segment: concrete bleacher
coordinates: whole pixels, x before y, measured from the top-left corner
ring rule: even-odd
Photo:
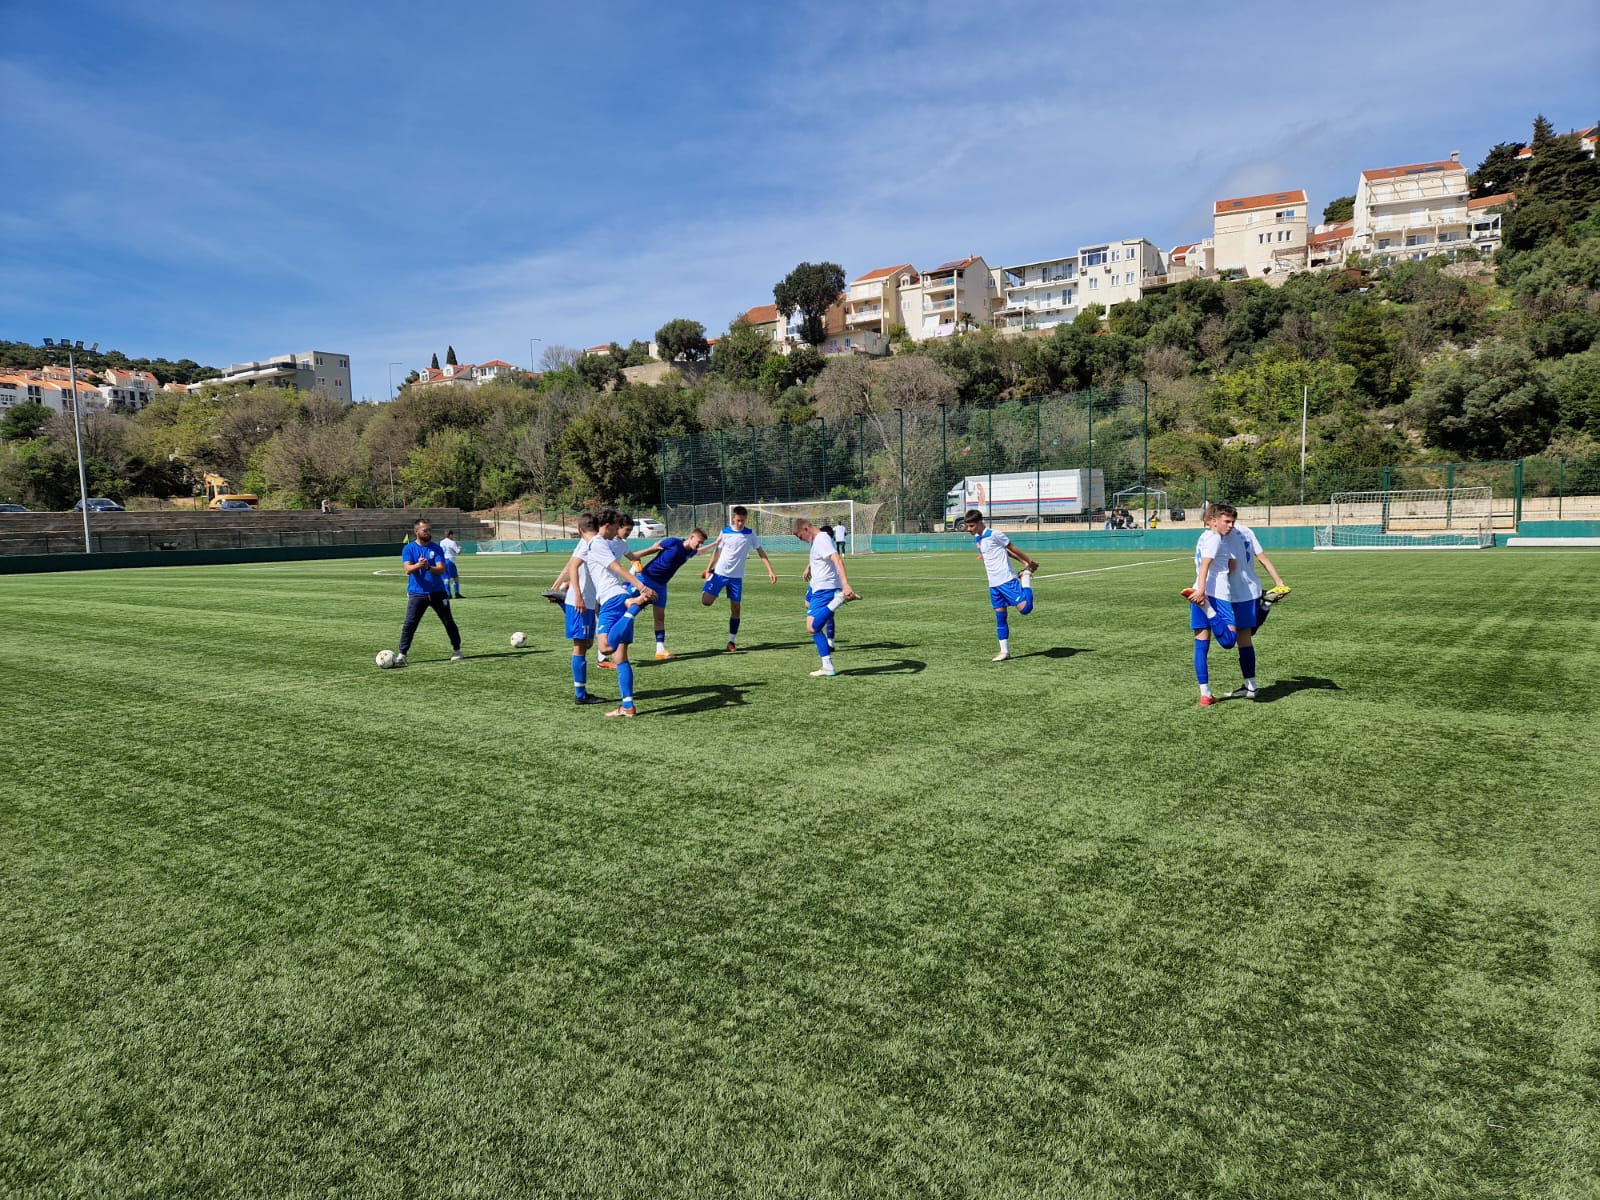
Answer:
[[[330,512],[258,510],[253,511],[173,510],[90,514],[90,545],[94,553],[290,548],[324,546],[393,545],[397,550],[417,520],[425,518],[433,523],[436,538],[452,528],[463,543],[494,538],[494,525],[457,508],[401,508],[393,509],[341,509]],[[84,546],[82,513],[73,512],[0,514],[0,556],[82,553]]]

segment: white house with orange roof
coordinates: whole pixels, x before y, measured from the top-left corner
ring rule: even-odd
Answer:
[[[1173,247],[1166,255],[1167,266],[1166,270],[1167,282],[1174,283],[1211,274],[1214,270],[1214,246],[1212,238],[1205,238],[1193,243],[1183,244]]]
[[[1435,255],[1455,253],[1469,246],[1468,176],[1455,151],[1448,160],[1361,171],[1355,198],[1350,252],[1367,255],[1383,265],[1403,259],[1421,260]]]
[[[0,409],[37,402],[53,412],[63,413],[72,411],[72,390],[71,377],[65,367],[54,370],[48,367],[36,370],[0,372]],[[98,387],[79,372],[78,396],[85,412],[101,407],[103,402]]]
[[[858,340],[864,353],[881,354],[888,352],[890,335],[897,325],[909,332],[921,323],[921,277],[911,264],[900,264],[871,271],[850,283],[846,289],[844,305],[844,335]]]
[[[1286,273],[1305,266],[1307,239],[1307,198],[1304,189],[1287,189],[1282,191],[1221,200],[1214,202],[1213,255],[1215,270],[1220,274],[1259,278]]]
[[[101,372],[99,392],[113,410],[140,410],[149,404],[159,386],[154,376],[146,371],[109,368]]]
[[[472,366],[471,370],[474,381],[480,383],[488,382],[510,374],[522,374],[522,369],[506,361],[496,359]]]
[[[1489,256],[1499,249],[1501,243],[1503,216],[1515,198],[1515,193],[1503,193],[1497,195],[1468,199],[1469,241],[1482,255]]]
[[[1354,225],[1353,220],[1320,225],[1307,237],[1307,265],[1312,268],[1334,266],[1341,264],[1345,258],[1347,245],[1353,232]]]

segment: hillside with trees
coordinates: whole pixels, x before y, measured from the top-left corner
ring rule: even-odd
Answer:
[[[91,492],[120,498],[188,496],[205,471],[219,472],[278,507],[310,507],[325,498],[340,504],[577,505],[597,500],[652,505],[659,495],[659,439],[689,433],[947,407],[995,405],[1144,381],[1149,387],[1149,464],[1152,481],[1297,468],[1301,397],[1308,396],[1310,465],[1335,468],[1540,456],[1600,463],[1600,166],[1540,119],[1530,159],[1516,160],[1511,141],[1495,146],[1474,174],[1475,187],[1518,192],[1494,263],[1430,261],[1297,274],[1276,289],[1261,282],[1186,281],[1102,313],[1095,305],[1046,336],[1008,338],[986,328],[931,342],[898,341],[889,360],[825,359],[810,345],[775,354],[765,332],[736,320],[710,347],[699,323],[675,318],[657,334],[671,359],[709,359],[709,372],[692,386],[674,373],[659,387],[629,383],[623,369],[646,358],[639,343],[586,357],[552,346],[542,377],[520,376],[472,388],[407,384],[393,402],[348,404],[288,391],[240,388],[163,394],[138,414],[92,413],[84,423]],[[23,405],[0,421],[0,499],[42,508],[68,508],[78,492],[70,421]],[[780,312],[798,312],[809,331],[843,277],[835,265],[802,263],[774,287]],[[147,368],[160,380],[188,381],[206,372],[194,362],[132,359],[114,351],[94,364]],[[0,341],[0,366],[42,366],[46,351]]]

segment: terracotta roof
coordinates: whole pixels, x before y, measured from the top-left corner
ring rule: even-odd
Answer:
[[[775,323],[780,319],[775,304],[751,307],[744,315],[743,320],[750,325],[762,325]]]
[[[1169,252],[1169,260],[1173,262],[1186,262],[1186,257],[1187,251],[1193,248],[1195,243],[1176,246]]]
[[[1215,201],[1214,215],[1221,215],[1227,212],[1244,211],[1272,207],[1282,204],[1307,204],[1304,189],[1297,189],[1238,198]]]
[[[1468,210],[1478,210],[1501,206],[1515,199],[1515,193],[1510,192],[1468,200],[1467,205]]]
[[[1466,172],[1461,163],[1451,160],[1433,162],[1362,171],[1361,176],[1368,180],[1383,180],[1438,172],[1459,171]]]
[[[869,282],[878,279],[885,278],[903,270],[910,271],[915,275],[915,269],[909,264],[901,264],[895,266],[874,270],[851,282],[856,283]]]
[[[961,260],[954,260],[941,264],[928,273],[940,272],[950,270],[964,269],[975,261],[977,256],[969,256]]]
[[[501,360],[490,360],[478,365],[480,367],[496,367],[515,370],[519,369],[512,364]]]
[[[1347,239],[1353,232],[1353,221],[1334,223],[1328,230],[1312,234],[1308,239],[1308,245],[1325,245]]]

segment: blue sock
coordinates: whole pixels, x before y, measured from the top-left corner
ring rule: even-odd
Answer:
[[[618,662],[617,669],[617,674],[621,696],[621,707],[626,708],[634,708],[633,693],[634,673],[631,661]]]
[[[831,653],[826,632],[820,630],[813,634],[813,641],[817,648],[819,656],[826,657]]]
[[[1196,639],[1194,643],[1194,668],[1197,682],[1203,685],[1209,683],[1208,659],[1209,641]]]
[[[740,625],[740,618],[730,618],[729,623],[729,641],[734,640],[738,632]]]
[[[997,637],[1003,640],[1009,638],[1009,626],[1007,616],[1007,610],[998,608],[995,612],[997,633]]]
[[[1256,653],[1253,645],[1249,646],[1240,646],[1239,651],[1241,672],[1244,678],[1251,679],[1255,677],[1256,671]]]
[[[831,640],[836,637],[836,626],[834,618],[831,615],[826,622],[825,629],[826,636]]]
[[[571,668],[575,689],[575,695],[579,698],[586,697],[586,655],[574,654],[571,659]]]
[[[665,633],[664,628],[655,631],[655,639],[658,646],[664,646],[665,642]]]

